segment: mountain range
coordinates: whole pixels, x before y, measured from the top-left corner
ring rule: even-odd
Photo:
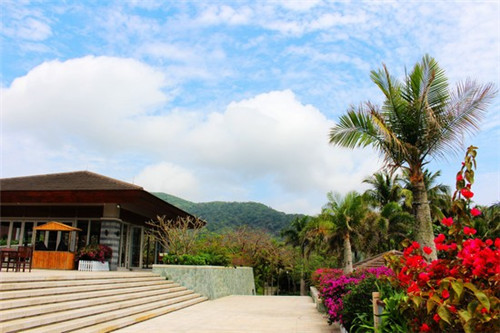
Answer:
[[[275,235],[279,235],[280,231],[289,226],[293,219],[304,215],[298,214],[287,214],[276,210],[261,203],[253,202],[227,202],[219,201],[195,203],[166,193],[156,192],[154,195],[185,211],[202,219],[207,221],[207,229],[214,232],[219,232],[227,229],[231,229],[246,225],[255,228],[263,229],[268,231]]]

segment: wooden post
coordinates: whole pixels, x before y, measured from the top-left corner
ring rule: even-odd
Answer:
[[[380,293],[378,292],[372,292],[372,303],[373,307],[374,325],[374,329],[378,329],[381,323],[381,319],[380,315],[382,314],[383,307],[379,307],[380,296]]]

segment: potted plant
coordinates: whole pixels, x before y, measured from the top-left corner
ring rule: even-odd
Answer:
[[[108,260],[112,257],[112,249],[108,246],[101,244],[89,244],[79,250],[77,255],[78,265],[78,270],[83,271],[109,271],[109,264]]]

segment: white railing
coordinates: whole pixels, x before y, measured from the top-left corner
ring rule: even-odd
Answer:
[[[103,263],[99,261],[93,261],[79,260],[78,270],[81,271],[109,271],[109,262],[106,261]]]

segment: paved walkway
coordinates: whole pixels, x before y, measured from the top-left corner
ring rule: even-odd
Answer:
[[[205,302],[165,315],[161,316],[115,331],[121,333],[142,332],[203,333],[246,333],[250,332],[255,333],[293,333],[323,333],[340,332],[335,328],[328,325],[327,320],[322,314],[318,313],[310,297],[290,296],[229,296],[219,299]]]

